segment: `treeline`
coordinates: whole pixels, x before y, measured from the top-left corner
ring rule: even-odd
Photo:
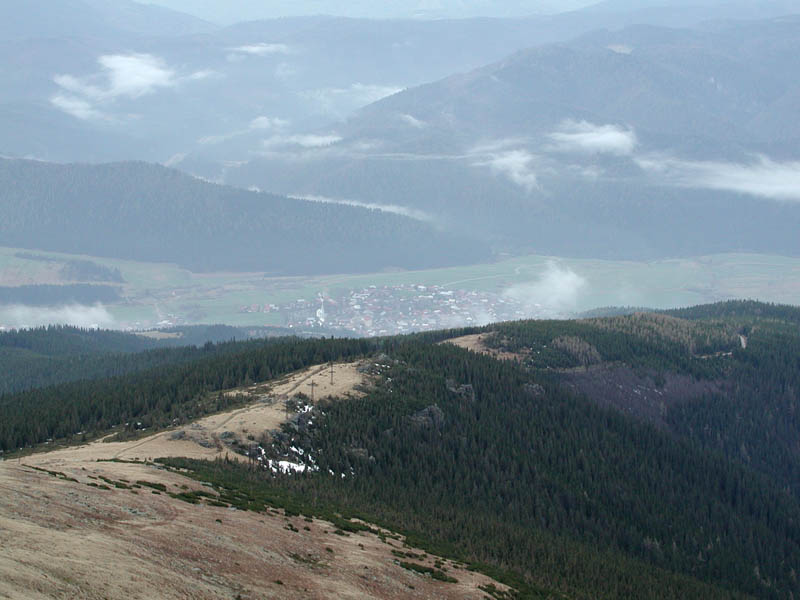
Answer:
[[[800,308],[796,306],[762,302],[753,300],[730,300],[727,301],[684,308],[662,311],[663,313],[684,319],[696,320],[707,319],[773,319],[784,322],[793,323],[800,323]]]
[[[379,271],[388,267],[414,269],[480,262],[490,256],[488,246],[419,221],[394,214],[350,206],[311,202],[213,184],[161,166],[136,162],[99,165],[61,165],[32,161],[0,159],[0,237],[7,246],[144,261],[175,262],[194,271],[232,270],[263,271],[270,274],[307,274]]]
[[[118,331],[85,329],[68,326],[48,326],[0,333],[0,396],[30,389],[45,387],[71,381],[105,378],[149,369],[162,365],[193,361],[207,355],[192,348],[181,348],[185,346],[202,346],[209,342],[221,342],[248,339],[248,332],[238,328],[221,325],[185,326],[173,328],[166,333],[175,335],[157,339]],[[229,344],[218,348],[231,349],[235,347]]]
[[[497,325],[489,342],[500,348],[525,352],[524,364],[560,381],[553,369],[586,366],[587,347],[596,349],[603,361],[612,363],[616,361],[638,368],[641,375],[659,379],[666,371],[713,379],[718,383],[719,392],[673,402],[665,395],[665,422],[672,433],[711,452],[720,452],[728,458],[769,476],[779,486],[800,497],[800,371],[800,311],[797,307],[748,301],[729,301],[670,311],[664,314],[642,314],[582,321],[527,321]]]
[[[651,313],[638,313],[632,315],[594,319],[566,321],[518,321],[499,324],[488,329],[493,333],[486,341],[490,346],[521,354],[527,366],[537,369],[554,369],[587,366],[586,354],[597,355],[591,362],[622,362],[640,369],[669,370],[701,377],[713,377],[720,373],[720,362],[712,360],[697,360],[698,355],[707,356],[719,352],[731,351],[740,343],[734,328],[726,325],[694,322]],[[582,348],[578,351],[576,340],[582,342]]]
[[[40,355],[51,356],[64,356],[69,355],[138,352],[158,347],[162,342],[134,334],[111,330],[88,329],[71,326],[50,325],[26,329],[0,332],[0,348],[26,350]]]
[[[310,365],[359,356],[375,350],[381,342],[377,340],[315,340],[285,339],[223,344],[208,344],[198,349],[163,350],[169,360],[164,361],[157,355],[137,355],[137,360],[147,361],[149,356],[155,356],[158,366],[149,370],[103,379],[67,383],[0,397],[0,449],[7,451],[30,446],[52,439],[68,439],[82,431],[91,436],[122,424],[138,421],[145,427],[162,427],[187,421],[226,408],[232,400],[215,392],[245,384],[269,379]]]
[[[208,355],[209,347],[197,348],[193,346],[155,349],[134,353],[96,353],[72,355],[46,356],[27,351],[14,351],[8,348],[0,348],[0,367],[2,371],[0,378],[0,403],[8,396],[28,390],[43,388],[69,382],[80,381],[85,385],[87,381],[115,377],[165,366],[195,361]],[[213,349],[218,352],[234,351],[234,345],[219,345]]]

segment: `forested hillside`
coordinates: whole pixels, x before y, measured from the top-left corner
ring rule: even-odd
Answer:
[[[304,464],[305,473],[284,474],[235,463],[207,463],[178,459],[167,461],[237,497],[241,508],[278,505],[307,514],[357,516],[405,533],[415,545],[468,562],[513,585],[521,598],[790,598],[800,593],[796,572],[800,559],[799,423],[795,418],[800,386],[800,309],[739,301],[660,314],[638,314],[576,321],[524,321],[463,330],[368,340],[276,340],[204,347],[196,360],[108,379],[61,385],[0,397],[0,445],[6,452],[53,438],[93,437],[111,429],[131,436],[140,428],[162,428],[231,406],[236,400],[219,391],[328,361],[366,359],[370,383],[363,396],[322,402],[278,431],[258,439],[266,458]],[[484,354],[440,342],[465,335],[482,340]],[[620,389],[619,396],[600,398],[596,389]],[[489,352],[503,351],[500,361]]]
[[[529,375],[521,368],[444,345],[396,347],[382,383],[365,399],[322,405],[307,432],[288,429],[289,437],[274,446],[273,453],[299,447],[290,459],[318,467],[320,473],[309,476],[259,477],[232,466],[199,466],[200,477],[230,488],[238,479],[243,490],[255,487],[266,497],[289,493],[296,507],[308,510],[341,510],[408,532],[433,552],[447,549],[464,559],[519,573],[529,582],[528,597],[538,597],[537,589],[579,598],[688,598],[735,597],[738,592],[777,598],[797,589],[790,568],[800,557],[800,531],[796,526],[800,506],[770,482],[736,464],[681,442],[647,425],[637,424],[550,385],[534,388]]]
[[[218,325],[214,326],[190,326],[170,329],[155,337],[103,330],[88,330],[72,327],[53,326],[22,330],[14,330],[0,333],[0,395],[72,381],[104,378],[176,363],[192,361],[207,355],[208,347],[199,350],[193,347],[214,343],[248,339],[248,332],[234,327]],[[223,344],[214,349],[227,351],[239,347],[234,344]],[[286,335],[287,331],[276,329]]]
[[[666,315],[640,314],[624,317],[568,322],[531,321],[498,325],[488,343],[520,353],[520,359],[527,367],[555,380],[567,381],[601,404],[610,405],[642,419],[659,424],[678,436],[773,477],[780,486],[800,497],[800,449],[796,442],[800,429],[800,327],[800,308],[747,301],[734,301],[669,311]],[[626,384],[633,388],[627,395],[612,393],[608,387],[621,387]]]
[[[373,272],[392,267],[410,269],[473,263],[489,257],[487,247],[410,218],[366,208],[303,201],[212,184],[160,166],[143,163],[120,163],[96,166],[51,164],[34,161],[0,159],[0,208],[4,217],[0,225],[0,238],[6,246],[156,262],[174,262],[195,271],[230,270],[263,272],[270,274],[310,274],[344,272]]]
[[[69,439],[83,431],[90,438],[119,425],[130,424],[130,430],[136,429],[134,420],[149,428],[184,423],[210,412],[217,412],[235,404],[236,400],[216,392],[247,383],[267,380],[307,366],[364,354],[377,348],[379,342],[368,340],[304,340],[294,338],[208,344],[200,348],[180,348],[165,352],[166,360],[152,360],[148,370],[139,364],[133,373],[121,374],[107,378],[72,382],[0,396],[0,451],[35,445],[54,438]],[[150,354],[132,356],[127,362],[146,363]],[[191,361],[181,360],[187,353]]]

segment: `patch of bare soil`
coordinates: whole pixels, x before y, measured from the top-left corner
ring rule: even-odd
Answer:
[[[151,464],[108,461],[115,458],[128,460],[175,456],[213,459],[227,452],[215,446],[207,447],[187,435],[176,439],[174,430],[131,442],[92,444],[0,462],[0,598],[101,598],[296,599],[485,598],[479,587],[491,584],[504,591],[506,587],[445,560],[438,565],[459,582],[442,582],[399,566],[402,561],[435,568],[437,558],[405,547],[402,539],[382,538],[366,532],[341,536],[330,522],[285,516],[280,510],[258,513],[204,504],[191,504],[168,495],[186,490],[212,491],[199,483]],[[254,399],[254,403],[242,409],[202,419],[184,431],[218,437],[229,431],[237,436],[278,426],[287,416],[280,400],[301,392],[320,398],[357,394],[364,377],[356,364],[337,364],[332,385],[329,364],[301,371],[274,383],[233,390]]]
[[[488,347],[485,342],[486,338],[491,334],[485,333],[480,334],[474,334],[452,338],[441,343],[449,343],[476,353],[488,355],[500,360],[504,360],[521,361],[526,356],[521,353],[514,353],[500,350]]]
[[[278,428],[294,413],[286,411],[286,401],[302,393],[316,401],[322,398],[338,398],[360,394],[360,387],[366,383],[366,376],[358,371],[359,363],[334,363],[333,368],[333,383],[331,383],[331,368],[329,364],[313,366],[275,381],[229,390],[223,393],[237,396],[249,403],[244,408],[208,416],[189,425],[155,434],[135,441],[119,442],[93,442],[84,446],[56,451],[41,456],[51,469],[75,461],[89,461],[114,459],[129,460],[152,460],[156,458],[175,456],[199,459],[229,458],[245,461],[245,456],[236,453],[237,446],[246,448],[267,432]]]

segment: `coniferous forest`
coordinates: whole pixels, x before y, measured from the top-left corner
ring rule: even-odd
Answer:
[[[573,321],[521,321],[480,328],[379,339],[269,340],[212,344],[178,351],[187,355],[110,378],[94,377],[0,396],[0,446],[7,453],[52,439],[90,438],[135,422],[151,428],[167,427],[228,406],[221,390],[334,360],[366,360],[371,381],[359,398],[317,402],[311,423],[294,421],[261,443],[268,456],[306,463],[306,473],[281,474],[235,462],[166,461],[221,489],[237,490],[247,506],[280,505],[305,514],[358,517],[403,533],[421,547],[462,560],[511,584],[519,597],[614,598],[793,598],[800,592],[797,570],[800,565],[800,422],[796,416],[800,394],[800,309],[754,303],[732,302],[684,310]],[[480,334],[487,349],[515,359],[501,360],[441,342],[465,334]],[[609,385],[632,388],[625,402],[601,391]],[[644,410],[656,398],[658,411]]]

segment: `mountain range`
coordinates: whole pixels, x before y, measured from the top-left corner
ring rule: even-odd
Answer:
[[[371,20],[324,16],[277,19],[219,26],[150,5],[59,0],[51,6],[52,29],[36,30],[41,6],[14,3],[14,25],[0,32],[0,55],[9,67],[3,90],[0,149],[8,155],[63,161],[154,160],[215,182],[329,203],[377,206],[417,218],[423,225],[501,252],[644,260],[734,251],[797,256],[800,246],[795,232],[800,224],[797,109],[800,89],[795,82],[800,24],[797,16],[777,16],[797,9],[792,2],[758,3],[763,19],[736,20],[722,16],[754,17],[754,3],[642,4],[607,2],[571,12],[525,18],[442,20]],[[69,25],[82,6],[87,16],[80,28]],[[170,28],[141,31],[154,20]],[[676,27],[639,24],[658,20]]]
[[[744,250],[797,256],[799,249],[797,237],[800,172],[795,152],[800,135],[796,113],[799,88],[793,76],[799,54],[800,17],[787,17],[753,22],[709,23],[702,30],[641,26],[590,33],[569,42],[534,47],[487,66],[407,90],[368,106],[335,128],[338,141],[325,148],[296,150],[285,146],[268,156],[254,157],[226,173],[226,181],[240,185],[270,181],[271,190],[361,200],[372,198],[425,211],[441,222],[511,251],[621,258],[649,258]]]

